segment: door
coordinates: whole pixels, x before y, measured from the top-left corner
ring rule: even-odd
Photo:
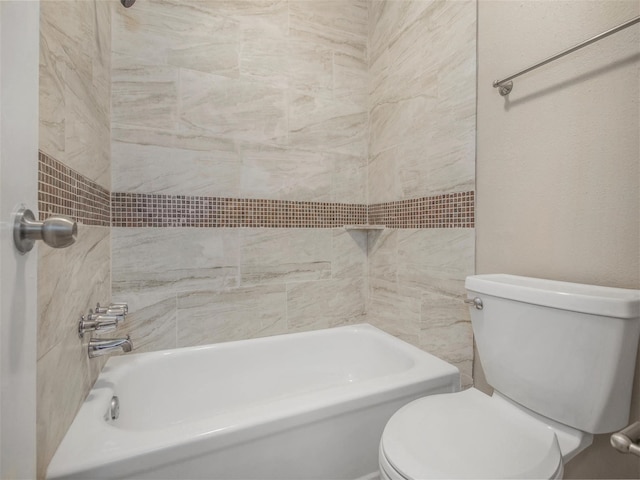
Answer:
[[[22,256],[14,247],[12,228],[14,211],[22,204],[37,213],[38,88],[39,42],[39,3],[35,1],[18,1],[0,1],[0,387],[0,479],[28,479],[36,477],[36,401],[37,247]]]

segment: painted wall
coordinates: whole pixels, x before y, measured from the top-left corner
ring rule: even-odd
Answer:
[[[228,198],[364,204],[366,200],[367,96],[367,1],[308,1],[181,2],[139,0],[132,9],[114,9],[113,27],[112,116],[113,192],[141,194],[150,201],[153,195],[194,195],[204,199]],[[193,345],[327,327],[364,320],[366,288],[366,235],[328,228],[275,228],[117,227],[112,230],[114,298],[129,302],[132,312],[128,326],[137,351]]]
[[[476,3],[472,1],[437,2],[411,1],[374,1],[371,5],[369,27],[370,65],[369,88],[369,114],[370,118],[368,196],[370,204],[428,197],[445,193],[474,191],[475,137]],[[406,228],[386,230],[379,234],[369,234],[369,271],[370,293],[367,321],[449,361],[462,369],[464,384],[471,384],[472,334],[467,308],[462,304],[465,277],[474,272],[474,228]]]
[[[41,2],[40,23],[40,150],[67,168],[67,173],[54,196],[56,201],[67,195],[77,196],[80,186],[92,180],[108,191],[110,187],[110,46],[111,24],[110,2],[75,0]],[[84,314],[98,302],[105,304],[110,301],[110,257],[111,245],[108,226],[89,225],[90,221],[80,220],[77,243],[66,249],[56,250],[43,245],[39,246],[38,271],[37,425],[38,477],[43,478],[47,465],[105,361],[96,359],[89,361],[86,351],[87,341],[78,339],[77,326],[80,315]],[[55,182],[48,175],[44,179],[41,167],[40,182],[41,206],[44,183],[50,186]],[[78,220],[79,205],[69,203],[67,213]],[[68,168],[76,173],[72,180]],[[49,213],[41,208],[41,216]]]
[[[492,86],[493,82],[640,14],[638,1],[577,2],[573,1],[533,2],[480,1],[479,6],[478,58],[477,265],[478,273],[500,272],[627,288],[640,288],[640,148],[639,101],[640,53],[639,26],[634,26],[515,80],[513,92],[503,99]],[[630,455],[620,455],[608,445],[608,435],[597,436],[595,445],[567,464],[565,478],[639,478],[640,460]],[[636,374],[632,421],[640,417],[640,378]],[[476,364],[476,384],[482,386],[480,365]]]
[[[0,2],[0,220],[0,401],[0,478],[34,478],[36,474],[36,353],[37,311],[34,296],[37,285],[37,271],[38,245],[22,256],[16,249],[13,236],[13,216],[18,206],[23,205],[35,211],[37,203],[38,95],[39,6],[37,2]]]

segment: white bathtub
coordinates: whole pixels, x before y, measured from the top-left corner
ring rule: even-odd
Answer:
[[[386,422],[399,407],[420,396],[459,390],[459,372],[455,367],[369,325],[358,325],[319,331],[110,358],[102,371],[48,467],[47,478],[97,479],[102,478],[190,479],[342,479],[366,478],[378,470],[378,441]],[[110,420],[109,407],[114,394],[120,399],[120,417],[116,420]]]

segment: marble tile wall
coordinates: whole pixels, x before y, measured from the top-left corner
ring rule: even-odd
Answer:
[[[41,25],[41,151],[101,188],[127,198],[139,196],[253,199],[257,201],[321,203],[373,207],[388,220],[398,202],[412,215],[412,205],[436,198],[473,198],[475,34],[474,2],[247,0],[138,0],[133,9],[122,9],[118,1],[43,1]],[[131,333],[137,352],[321,328],[366,320],[460,366],[469,384],[472,340],[466,312],[460,303],[464,276],[473,271],[473,215],[466,210],[464,220],[453,228],[405,228],[425,225],[397,224],[404,229],[369,233],[333,228],[240,228],[232,224],[219,228],[120,226],[111,228],[81,225],[79,244],[65,251],[42,250],[40,261],[38,395],[39,471],[40,477],[103,362],[89,362],[75,335],[76,318],[98,301],[128,301],[132,312],[122,333]]]
[[[74,245],[65,249],[53,249],[41,244],[38,250],[38,319],[37,402],[37,431],[38,477],[43,479],[48,464],[104,362],[98,359],[88,360],[85,343],[77,337],[78,318],[97,302],[108,303],[111,294],[110,277],[109,191],[111,186],[110,137],[111,2],[92,0],[50,0],[40,4],[40,141],[41,159],[39,203],[41,219],[52,213],[67,213],[78,221],[78,239]],[[106,212],[103,208],[97,218],[94,208],[98,199],[106,200]]]
[[[369,203],[373,204],[445,193],[468,191],[474,190],[475,152],[475,72],[476,0],[442,1],[371,1],[369,29],[370,65],[368,100],[370,120],[369,153]]]
[[[136,351],[147,351],[256,337],[321,328],[364,321],[366,292],[364,279],[367,267],[366,234],[338,229],[198,228],[114,228],[112,233],[113,259],[113,299],[128,301],[131,312],[124,327],[134,340]]]
[[[370,115],[368,190],[369,204],[386,204],[420,198],[463,193],[473,195],[475,162],[475,63],[476,1],[385,1],[371,1],[368,36],[369,56],[368,106]],[[462,369],[464,385],[471,384],[473,351],[472,331],[467,310],[462,303],[465,276],[474,273],[474,230],[471,222],[454,229],[443,228],[386,230],[369,236],[369,291],[367,321],[449,361]]]
[[[114,9],[112,53],[112,191],[117,202],[113,232],[113,297],[130,303],[131,313],[127,325],[138,351],[231,340],[325,327],[364,320],[366,300],[366,234],[330,228],[343,207],[366,219],[366,183],[368,127],[367,86],[367,0],[334,1],[276,0],[209,1],[138,0],[132,9]],[[154,204],[187,195],[206,203],[206,214],[229,210],[224,216],[203,224],[188,212],[169,222],[146,221],[153,215],[170,215],[165,207],[160,214]],[[297,222],[307,215],[285,214],[266,222],[248,215],[264,208],[306,208],[312,220]],[[332,205],[328,224],[321,204]],[[145,207],[130,202],[144,199]]]
[[[113,228],[113,293],[136,307],[128,328],[142,340],[146,349],[256,336],[333,325],[367,314],[367,320],[459,365],[470,383],[472,351],[471,330],[466,310],[459,305],[464,277],[473,271],[473,208],[475,133],[475,2],[373,1],[204,1],[139,0],[134,9],[113,11],[112,117],[113,191],[123,198],[172,198],[184,196],[369,205],[395,227],[432,227],[370,234],[314,229],[310,233],[296,229],[232,228],[249,224],[218,225],[226,229],[159,231],[152,222]],[[464,220],[451,224],[405,222],[391,222],[396,203],[411,210],[412,203],[459,195],[465,202]],[[353,254],[355,269],[364,274],[360,281],[337,278],[338,260]],[[254,321],[234,314],[244,293],[252,299],[245,308],[265,314]],[[449,256],[437,256],[429,245],[441,245]],[[191,224],[182,218],[175,226]],[[226,318],[219,326],[213,318]],[[202,320],[188,317],[187,310]]]
[[[282,0],[204,1],[138,0],[134,8],[114,10],[112,72],[112,130],[113,192],[141,193],[353,203],[366,204],[367,136],[367,0],[309,1]]]

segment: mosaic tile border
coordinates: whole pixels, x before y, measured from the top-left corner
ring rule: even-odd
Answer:
[[[71,217],[76,221],[86,225],[111,226],[111,205],[110,192],[86,177],[44,153],[39,151],[38,160],[38,205],[40,220],[43,220],[53,215],[63,215]]]
[[[475,224],[475,192],[469,191],[371,205],[256,199],[243,199],[233,198],[110,192],[62,163],[39,151],[39,171],[38,175],[40,220],[44,220],[52,215],[66,215],[81,223],[88,225],[123,227],[204,227],[215,228],[234,227],[263,228],[329,228],[361,224],[383,225],[389,228],[473,228]]]
[[[251,227],[282,228],[328,228],[359,224],[385,225],[390,228],[474,228],[474,192],[470,191],[371,205],[288,201],[278,200],[251,199],[119,193],[112,193],[112,226],[117,227]]]
[[[392,228],[473,228],[475,224],[475,191],[455,193],[391,202],[370,205],[368,209],[368,219],[370,224],[377,224]]]
[[[234,227],[305,228],[327,228],[341,226],[348,223],[367,223],[367,205],[274,200],[210,197],[117,193],[112,193],[112,226],[117,227]]]

